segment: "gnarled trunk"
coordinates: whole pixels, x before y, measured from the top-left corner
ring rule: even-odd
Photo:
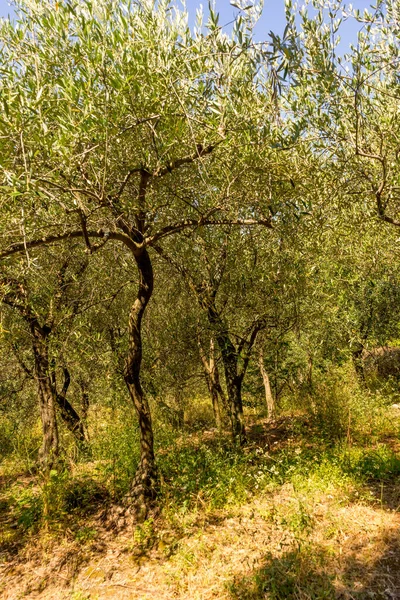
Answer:
[[[135,258],[139,274],[139,285],[137,297],[131,309],[129,319],[129,349],[125,364],[124,377],[127,386],[138,417],[140,432],[140,461],[132,487],[133,507],[141,518],[145,518],[157,495],[158,480],[154,454],[153,431],[149,405],[140,382],[140,372],[142,357],[142,343],[141,330],[142,318],[153,291],[153,271],[151,261],[147,250],[143,249]]]
[[[246,441],[246,434],[244,420],[242,398],[242,386],[243,376],[233,376],[233,370],[228,365],[229,374],[227,378],[228,396],[230,400],[231,410],[232,434],[234,440],[242,446]]]
[[[45,470],[50,470],[59,454],[59,441],[54,396],[55,396],[49,369],[47,338],[49,332],[46,327],[41,327],[35,318],[30,324],[35,362],[35,377],[38,384],[40,405],[40,411],[43,434],[42,444],[39,453],[39,461],[41,465]]]

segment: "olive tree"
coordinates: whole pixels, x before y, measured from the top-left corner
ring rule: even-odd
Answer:
[[[217,16],[212,11],[206,28],[189,29],[187,13],[162,1],[155,6],[150,2],[94,0],[56,2],[32,0],[18,1],[16,22],[2,21],[0,32],[0,91],[3,107],[0,124],[2,222],[1,227],[1,259],[11,264],[15,253],[25,255],[27,269],[33,266],[41,246],[81,239],[89,255],[97,251],[110,240],[124,245],[131,255],[138,276],[138,288],[129,313],[129,345],[124,368],[124,378],[138,416],[140,429],[141,459],[132,489],[134,498],[144,507],[156,496],[157,480],[150,409],[139,378],[142,358],[142,319],[153,292],[154,282],[151,251],[170,236],[197,228],[225,224],[271,224],[266,204],[258,198],[231,191],[232,183],[243,166],[240,160],[241,150],[264,143],[270,127],[274,89],[267,86],[268,64],[260,65],[262,52],[253,42],[249,18],[239,18],[229,37],[219,28]]]

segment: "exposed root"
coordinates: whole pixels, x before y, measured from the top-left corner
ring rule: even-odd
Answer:
[[[159,493],[159,480],[157,470],[154,464],[152,467],[146,465],[140,464],[133,481],[129,492],[123,499],[121,504],[113,505],[103,512],[105,525],[109,530],[120,531],[129,529],[142,522],[150,518],[155,518],[159,513],[159,507],[157,501]]]

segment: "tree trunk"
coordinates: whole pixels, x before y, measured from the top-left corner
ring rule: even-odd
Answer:
[[[360,346],[358,349],[353,351],[352,354],[352,359],[355,371],[358,378],[360,382],[364,383],[365,381],[365,376],[363,363],[362,356],[363,350],[363,346]]]
[[[214,419],[218,429],[220,430],[222,426],[221,412],[220,407],[217,389],[216,389],[210,373],[205,370],[205,376],[210,395],[213,411]]]
[[[90,403],[89,398],[89,394],[85,383],[82,379],[81,381],[80,379],[79,386],[81,390],[81,418],[83,422],[85,427],[87,428],[87,420]]]
[[[210,376],[213,392],[215,395],[215,401],[218,408],[219,417],[221,421],[221,403],[222,407],[231,420],[231,412],[229,404],[224,391],[220,383],[219,370],[215,360],[215,354],[214,341],[212,338],[210,341]],[[221,401],[219,403],[218,397]]]
[[[70,383],[70,375],[68,369],[64,367],[64,382],[62,390],[59,394],[57,391],[56,376],[54,369],[51,376],[52,384],[54,391],[56,404],[60,412],[60,414],[67,428],[75,438],[79,445],[86,445],[86,437],[83,422],[79,415],[67,399],[66,396]]]
[[[153,291],[153,271],[151,261],[147,250],[143,249],[139,255],[135,255],[139,276],[139,286],[136,300],[132,306],[129,319],[129,348],[124,371],[124,378],[138,417],[140,432],[140,462],[132,486],[132,492],[133,508],[140,518],[145,519],[149,509],[155,501],[158,490],[158,480],[154,454],[153,433],[152,423],[149,405],[140,382],[140,372],[142,357],[142,345],[141,330],[142,318]]]
[[[229,374],[227,377],[228,397],[230,401],[232,428],[232,434],[234,441],[240,445],[243,445],[246,441],[246,434],[244,420],[242,398],[242,382],[243,378],[239,376],[233,376],[233,371],[228,365]]]
[[[246,434],[244,420],[241,389],[243,377],[238,375],[238,354],[233,344],[230,339],[225,326],[214,305],[208,305],[208,316],[210,323],[215,328],[217,342],[219,346],[223,363],[229,403],[233,442],[243,445],[246,441]]]
[[[39,451],[39,461],[42,467],[46,470],[50,470],[58,456],[59,450],[59,441],[54,398],[54,390],[49,369],[47,338],[49,331],[45,326],[41,327],[35,319],[30,325],[33,341],[33,346],[35,362],[35,376],[38,384],[40,405],[40,411],[43,433],[42,445]]]
[[[267,408],[268,419],[270,420],[274,418],[275,414],[275,403],[273,395],[271,389],[269,377],[264,364],[264,357],[263,350],[264,349],[260,348],[259,355],[259,366],[260,372],[262,376],[265,392],[265,396],[266,400]]]
[[[231,418],[231,413],[229,404],[225,393],[220,383],[218,367],[216,365],[214,375],[214,387],[220,399],[223,408],[225,412],[229,417],[230,420]]]
[[[83,423],[79,415],[73,407],[65,397],[59,394],[56,394],[56,402],[58,407],[60,411],[61,416],[67,427],[69,431],[73,434],[77,441],[81,444],[85,444],[87,440],[86,439]]]
[[[222,421],[219,400],[219,389],[218,391],[219,377],[217,367],[215,363],[214,348],[214,343],[212,339],[210,341],[210,351],[209,360],[207,360],[202,344],[200,334],[198,334],[198,345],[199,347],[201,360],[203,364],[205,378],[210,395],[212,404],[214,419],[219,430],[221,429]]]

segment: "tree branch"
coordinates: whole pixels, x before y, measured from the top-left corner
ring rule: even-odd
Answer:
[[[144,170],[140,167],[139,167],[129,170],[121,184],[121,185],[117,193],[113,196],[113,200],[119,200],[124,190],[130,179],[133,174],[142,172]]]
[[[27,249],[34,248],[55,243],[66,240],[80,238],[84,238],[84,232],[80,230],[78,231],[71,231],[61,234],[57,234],[43,237],[39,239],[28,241],[25,243],[17,243],[13,244],[6,249],[0,252],[0,259],[25,251]],[[92,230],[87,230],[88,237],[100,238],[104,240],[104,244],[109,239],[120,241],[126,245],[135,254],[139,254],[142,248],[142,245],[136,243],[127,235],[123,233],[107,231],[101,229],[96,231]]]
[[[194,162],[198,159],[211,153],[223,140],[207,146],[203,146],[201,143],[197,144],[195,152],[182,158],[173,161],[165,167],[159,168],[151,174],[154,177],[162,177],[185,164],[189,164]]]
[[[238,367],[239,375],[241,378],[245,375],[248,365],[250,359],[251,351],[253,347],[257,337],[258,333],[266,326],[266,322],[265,317],[261,317],[254,322],[250,329],[250,338],[247,337],[241,340],[238,346],[238,354],[242,357],[243,361],[241,367]]]
[[[18,363],[24,372],[25,372],[29,379],[34,379],[34,373],[25,363],[21,357],[18,352],[17,343],[16,345],[13,341],[11,344],[11,349]]]
[[[161,239],[185,229],[192,227],[196,228],[204,226],[219,225],[226,225],[249,226],[261,225],[266,227],[272,229],[271,219],[264,219],[260,220],[254,219],[219,219],[213,220],[206,218],[202,218],[198,219],[187,219],[165,227],[163,228],[152,236],[146,238],[146,246],[152,246]]]
[[[44,183],[53,187],[65,193],[79,193],[92,198],[96,199],[97,201],[101,201],[101,198],[96,194],[88,190],[80,188],[68,188],[56,183],[43,178],[39,178],[35,181],[39,182]]]

